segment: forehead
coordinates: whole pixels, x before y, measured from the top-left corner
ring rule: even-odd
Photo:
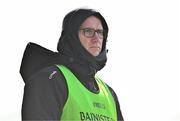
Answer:
[[[81,26],[84,27],[86,27],[98,29],[102,29],[103,28],[102,25],[101,21],[96,17],[95,16],[91,16],[89,17],[83,22]]]

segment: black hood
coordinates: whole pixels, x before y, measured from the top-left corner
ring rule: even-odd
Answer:
[[[24,52],[23,58],[21,63],[20,72],[21,75],[24,81],[26,82],[30,76],[37,72],[39,70],[47,66],[49,66],[56,63],[61,62],[60,57],[61,59],[60,55],[56,52],[54,52],[43,47],[37,44],[31,42],[29,43],[28,43]]]
[[[103,43],[103,47],[101,53],[97,56],[95,57],[85,50],[80,43],[78,36],[78,31],[80,26],[88,16],[95,16],[101,20],[103,27],[106,31],[108,31],[108,27],[104,19],[101,15],[101,14],[93,10],[89,9],[79,9],[73,11],[66,15],[63,21],[63,24],[61,36],[59,40],[57,50],[58,48],[58,52],[54,52],[34,43],[28,43],[25,50],[22,61],[20,69],[20,73],[22,77],[25,82],[29,79],[29,77],[41,69],[56,64],[62,64],[68,67],[77,75],[81,75],[81,79],[87,78],[88,74],[89,78],[94,77],[94,74],[98,71],[104,67],[107,60],[106,55],[106,41],[107,37],[108,36],[104,37]]]
[[[78,32],[81,25],[85,20],[86,19],[91,16],[94,16],[100,19],[101,22],[104,30],[106,30],[108,35],[108,27],[106,22],[102,15],[98,12],[94,10],[90,9],[78,9],[76,10],[75,10],[66,15],[63,21],[63,23],[61,37],[60,37],[57,49],[60,53],[63,53],[69,56],[76,61],[82,64],[86,64],[87,65],[96,72],[103,68],[104,67],[107,60],[106,53],[107,53],[106,46],[107,36],[105,36],[103,42],[102,49],[101,53],[97,56],[96,57],[90,54],[81,44],[78,36]]]

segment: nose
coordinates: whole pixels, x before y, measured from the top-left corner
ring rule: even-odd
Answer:
[[[102,40],[101,39],[96,31],[95,34],[92,40],[95,42]]]

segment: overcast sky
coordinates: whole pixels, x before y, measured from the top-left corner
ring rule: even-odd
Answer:
[[[109,26],[109,33],[107,47],[109,49],[108,56],[108,61],[106,67],[97,74],[113,88],[118,96],[122,111],[125,121],[180,121],[180,82],[179,59],[180,55],[179,28],[179,5],[178,0],[53,0],[31,0],[27,1],[19,0],[5,0],[0,2],[0,53],[1,57],[0,62],[0,72],[1,76],[0,83],[0,120],[5,121],[21,121],[21,108],[24,84],[19,72],[20,64],[26,44],[31,41],[51,50],[56,51],[57,42],[60,36],[63,17],[71,10],[81,7],[86,7],[98,10],[105,18]]]

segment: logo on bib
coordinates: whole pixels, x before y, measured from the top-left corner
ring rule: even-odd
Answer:
[[[105,108],[105,104],[104,104],[97,102],[93,102],[93,106],[96,108],[106,109]]]

